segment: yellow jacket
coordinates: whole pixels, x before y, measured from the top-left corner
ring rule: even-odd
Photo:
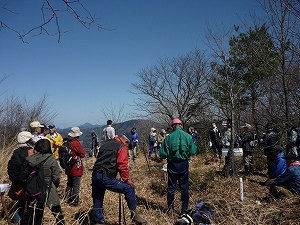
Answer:
[[[59,155],[58,151],[60,146],[62,146],[63,142],[63,138],[62,137],[59,133],[56,132],[52,135],[48,134],[47,137],[50,141],[52,145],[52,149],[54,157],[57,159],[59,159]]]

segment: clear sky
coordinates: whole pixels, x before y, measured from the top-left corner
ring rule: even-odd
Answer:
[[[82,125],[86,122],[94,124],[104,124],[108,118],[104,118],[101,111],[103,107],[120,106],[125,103],[125,110],[130,114],[133,109],[131,105],[137,97],[130,93],[131,83],[136,81],[136,75],[139,70],[146,67],[150,67],[159,59],[165,57],[175,57],[191,51],[197,48],[204,50],[205,31],[207,25],[222,24],[228,28],[236,24],[241,24],[241,20],[248,18],[249,14],[260,10],[256,0],[171,0],[84,0],[83,2],[89,10],[99,18],[99,22],[103,27],[114,30],[110,31],[106,30],[86,29],[73,19],[65,14],[60,17],[61,31],[70,31],[63,34],[60,44],[55,38],[44,35],[26,39],[30,44],[23,43],[16,34],[6,29],[0,30],[0,77],[10,75],[0,86],[0,101],[14,94],[21,98],[25,97],[29,102],[36,102],[47,92],[49,106],[59,114],[52,122],[59,128]],[[41,19],[40,9],[43,1],[29,0],[17,0],[11,1],[0,0],[1,4],[7,3],[6,7],[19,14],[3,12],[0,8],[0,20],[4,20],[13,28],[23,30],[36,26]]]

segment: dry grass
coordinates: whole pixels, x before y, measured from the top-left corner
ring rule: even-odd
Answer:
[[[300,199],[296,197],[291,199],[277,200],[267,203],[262,203],[262,199],[268,191],[267,187],[258,184],[267,178],[260,175],[255,175],[244,179],[244,201],[240,201],[239,188],[239,177],[232,177],[226,179],[219,175],[223,165],[222,163],[213,163],[207,162],[203,156],[196,156],[190,166],[190,170],[193,175],[191,182],[193,188],[190,192],[190,206],[191,208],[196,200],[204,199],[213,205],[215,211],[214,224],[257,224],[300,224]],[[146,219],[150,225],[173,225],[177,215],[172,217],[166,215],[166,195],[162,195],[153,191],[150,187],[153,182],[160,183],[162,188],[166,186],[166,175],[161,169],[164,162],[160,162],[150,161],[150,167],[148,168],[146,160],[143,154],[140,154],[135,164],[130,164],[130,170],[131,180],[135,183],[138,203],[138,210]],[[95,160],[91,158],[85,158],[85,173],[83,177],[80,195],[80,205],[77,207],[72,207],[68,205],[62,199],[61,204],[66,220],[66,224],[74,224],[87,225],[92,224],[91,169]],[[108,225],[118,225],[119,199],[119,194],[107,191],[105,196],[104,207],[106,221]],[[7,181],[6,166],[11,153],[2,155],[1,172],[1,183]],[[130,224],[130,214],[123,196],[122,197],[126,224]],[[44,224],[55,224],[50,211],[46,208],[45,215],[45,220]],[[66,177],[63,173],[59,194],[63,197],[66,181]],[[181,206],[180,201],[180,193],[176,192],[175,210],[179,212]],[[200,192],[197,186],[204,180],[211,183],[208,185],[203,185]],[[10,210],[12,204],[10,198],[5,195],[6,204]],[[6,224],[3,209],[1,211],[0,224]],[[207,175],[209,171],[215,173],[210,173],[209,182]],[[122,218],[122,224],[124,224],[124,218]],[[13,213],[11,209],[9,213]],[[263,173],[266,171],[259,171]]]

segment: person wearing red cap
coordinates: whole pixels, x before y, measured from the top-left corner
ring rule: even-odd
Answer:
[[[163,159],[167,159],[168,187],[167,199],[168,209],[167,213],[170,214],[173,212],[174,204],[174,199],[177,183],[179,183],[181,193],[182,209],[181,207],[182,212],[188,211],[189,195],[188,188],[189,166],[189,160],[192,155],[196,154],[197,148],[193,141],[192,136],[183,130],[183,125],[180,119],[176,118],[172,120],[172,124],[173,132],[166,137],[160,146],[159,152],[159,156]]]

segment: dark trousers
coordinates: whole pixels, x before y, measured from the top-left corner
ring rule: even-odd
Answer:
[[[92,179],[92,194],[93,200],[94,218],[94,222],[96,223],[100,223],[104,221],[103,206],[103,201],[106,189],[111,191],[124,194],[127,205],[130,210],[135,210],[137,206],[136,197],[136,195],[134,187],[117,179],[111,178],[104,176],[102,172],[93,172]]]
[[[221,159],[222,154],[222,149],[220,144],[218,140],[214,140],[216,141],[212,141],[212,148],[214,156],[215,157],[217,157],[218,154]]]
[[[79,201],[79,196],[81,180],[81,176],[70,176],[68,175],[67,185],[66,190],[66,194],[65,198],[67,199],[68,203],[72,203],[74,205],[78,205]]]
[[[43,220],[45,203],[37,203],[31,202],[31,203],[28,208],[28,214],[29,216],[28,225],[33,225],[31,224],[37,225],[41,225],[43,224]],[[65,223],[64,218],[60,205],[56,206],[52,206],[51,209],[52,214],[56,219],[56,225],[64,225]]]
[[[183,211],[188,209],[189,197],[188,187],[189,167],[189,163],[187,159],[186,161],[178,162],[168,162],[167,168],[168,176],[168,187],[167,200],[168,208],[174,208],[174,200],[176,188],[178,183],[180,188],[181,194],[182,209],[181,210]]]

